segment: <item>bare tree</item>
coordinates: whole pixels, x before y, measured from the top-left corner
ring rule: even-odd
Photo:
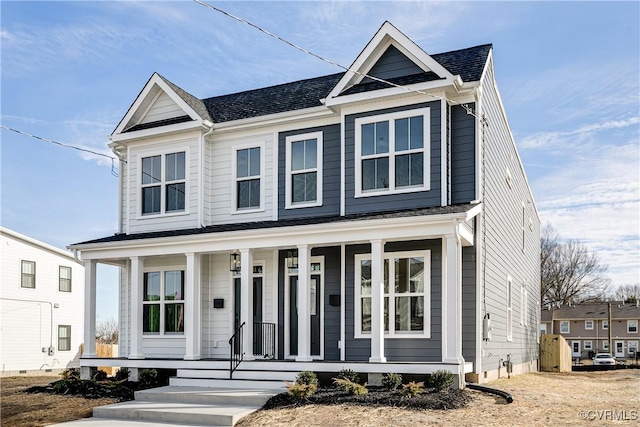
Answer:
[[[635,303],[640,300],[640,282],[635,284],[625,284],[621,285],[615,290],[614,295],[615,299],[627,303]]]
[[[112,318],[101,320],[96,326],[96,339],[99,343],[108,344],[118,344],[118,323]]]
[[[549,224],[542,229],[541,242],[541,299],[543,304],[557,304],[566,305],[584,302],[605,300],[610,288],[610,281],[606,274],[607,266],[600,263],[596,254],[590,253],[587,246],[575,240],[562,241],[560,236],[556,229]]]

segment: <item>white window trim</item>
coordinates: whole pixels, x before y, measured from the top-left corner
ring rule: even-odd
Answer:
[[[232,165],[231,176],[231,182],[233,187],[232,192],[232,197],[231,214],[246,214],[266,211],[265,210],[265,186],[266,182],[265,175],[265,142],[263,141],[258,142],[248,143],[232,147],[232,157],[231,161]],[[260,174],[258,175],[260,180],[260,203],[259,207],[244,208],[238,209],[237,206],[237,184],[238,180],[237,175],[237,152],[241,150],[250,149],[252,148],[260,148]]]
[[[586,350],[593,350],[593,344],[591,340],[585,340],[583,344],[583,349]]]
[[[602,320],[602,329],[604,330],[608,330],[609,328],[608,320]]]
[[[73,288],[73,271],[72,267],[67,266],[59,265],[58,280],[58,292],[61,293],[68,294],[72,292]],[[64,290],[61,289],[61,282],[63,278],[62,277],[61,273],[63,269],[68,269],[69,273],[69,289],[68,291]]]
[[[604,350],[608,351],[610,347],[608,341],[603,341],[603,350]]]
[[[525,290],[524,289],[524,285],[522,285],[520,291],[520,325],[524,325],[525,323],[525,298],[524,294]]]
[[[593,330],[594,328],[594,321],[592,320],[585,320],[585,330]],[[589,328],[588,324],[591,323],[591,325]]]
[[[390,330],[384,332],[385,338],[398,338],[402,339],[411,338],[430,338],[431,308],[431,250],[420,250],[418,251],[396,252],[385,252],[383,255],[383,260],[389,260],[389,275],[391,280],[394,266],[391,260],[397,258],[402,258],[423,257],[425,270],[423,300],[424,304],[423,308],[424,312],[424,328],[423,332],[411,331],[395,331],[395,321],[391,320],[395,318],[395,305],[394,301],[396,294],[384,294],[384,298],[389,298],[389,319]],[[370,333],[363,333],[361,329],[361,288],[360,284],[361,278],[361,260],[371,260],[371,253],[357,254],[354,258],[354,294],[355,298],[354,321],[354,339],[371,339]],[[419,296],[421,293],[407,294]],[[392,288],[391,283],[389,283],[390,292]]]
[[[285,193],[285,209],[294,209],[301,208],[322,206],[323,184],[323,131],[315,132],[297,135],[292,135],[285,138],[285,148],[286,154],[285,158],[286,166]],[[316,172],[316,200],[314,201],[295,203],[292,202],[292,192],[291,147],[292,143],[312,139],[316,139],[316,168],[307,169],[295,171],[297,173],[303,173]]]
[[[137,159],[136,195],[137,205],[136,219],[141,220],[152,219],[161,217],[180,216],[184,216],[189,214],[189,204],[190,184],[189,176],[190,152],[189,147],[175,147],[170,149],[150,151],[138,154]],[[177,183],[184,181],[185,187],[185,205],[183,210],[177,211],[166,212],[166,184]],[[185,176],[184,180],[166,181],[166,155],[179,153],[185,152]],[[161,182],[153,184],[142,184],[142,164],[143,158],[153,157],[156,156],[161,156]],[[160,213],[142,214],[143,203],[142,188],[149,187],[158,185],[161,187]]]
[[[560,321],[560,334],[569,334],[570,332],[570,321]],[[563,332],[563,327],[562,329],[563,324],[565,324],[567,325],[567,329],[566,332]]]
[[[57,350],[60,352],[65,352],[70,351],[72,350],[71,346],[71,342],[72,334],[71,336],[72,325],[60,325],[59,323],[57,334],[58,338],[57,343]],[[67,328],[69,335],[68,337],[64,337],[65,340],[68,340],[69,346],[69,348],[63,349],[60,348],[61,337],[60,336],[60,328]]]
[[[172,271],[183,271],[185,276],[184,279],[182,300],[173,300],[182,303],[184,307],[183,310],[186,310],[186,276],[187,273],[185,265],[170,265],[172,266],[152,267],[144,268],[143,273],[144,278],[144,273],[159,272],[161,279],[161,285],[160,290],[162,299],[155,301],[144,301],[144,294],[142,298],[142,305],[140,309],[143,314],[143,305],[160,304],[160,330],[158,333],[150,332],[142,332],[143,339],[173,338],[174,339],[184,339],[186,332],[174,332],[166,333],[164,329],[164,324],[165,316],[164,311],[165,301],[164,297],[165,283],[165,272]],[[144,293],[144,281],[141,285]],[[143,330],[143,321],[140,326]],[[186,311],[185,312],[185,322],[186,320]]]
[[[513,341],[513,280],[511,276],[507,276],[506,309],[506,338],[508,342]]]
[[[363,117],[355,119],[355,137],[354,141],[355,149],[354,163],[355,169],[355,198],[392,194],[397,194],[430,190],[430,134],[431,130],[430,121],[430,107],[411,110],[406,110],[399,112]],[[400,155],[423,152],[423,184],[419,186],[413,186],[403,187],[399,189],[395,188],[395,159],[396,155],[395,144],[395,120],[400,119],[423,115],[423,149],[406,150],[399,153]],[[366,190],[362,191],[362,164],[361,143],[362,125],[372,123],[381,122],[384,121],[389,121],[389,151],[386,156],[389,158],[389,187],[385,189]],[[371,158],[379,158],[385,156],[372,155]]]
[[[638,341],[636,340],[631,340],[627,341],[627,353],[630,354],[631,354],[631,348],[635,348],[635,351],[637,354],[638,350]]]
[[[638,320],[632,319],[634,320],[627,320],[627,333],[636,334],[638,333]],[[630,328],[631,325],[635,325],[635,331],[631,331]]]

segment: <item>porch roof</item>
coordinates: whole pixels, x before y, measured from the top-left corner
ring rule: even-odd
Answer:
[[[69,248],[79,250],[81,246],[105,243],[120,242],[171,237],[197,235],[239,231],[266,229],[334,223],[343,223],[367,220],[386,219],[466,213],[478,205],[468,203],[463,204],[408,210],[355,214],[343,216],[338,215],[300,218],[275,221],[265,221],[212,225],[199,228],[177,229],[133,234],[117,233],[111,236],[72,244]]]

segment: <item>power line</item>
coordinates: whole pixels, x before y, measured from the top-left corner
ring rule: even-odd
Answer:
[[[467,113],[475,117],[480,120],[485,120],[477,115],[467,104],[456,102],[434,94],[428,93],[418,89],[414,89],[380,78],[352,69],[306,49],[245,19],[228,12],[220,8],[200,0],[193,0],[194,2],[231,18],[237,21],[250,26],[255,29],[300,51],[329,64],[366,78],[398,88],[406,90],[407,92],[416,93],[427,96],[456,105],[461,105]]]
[[[69,144],[62,143],[48,138],[42,137],[35,135],[16,129],[0,124],[0,127],[9,131],[28,137],[36,139],[41,141],[58,145],[67,148],[69,148],[99,156],[107,158],[111,160],[111,172],[114,176],[118,177],[118,172],[115,163],[118,159],[115,157],[80,147]]]

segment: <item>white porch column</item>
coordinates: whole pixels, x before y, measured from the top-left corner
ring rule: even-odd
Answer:
[[[243,344],[244,360],[254,360],[253,349],[253,285],[252,281],[253,261],[253,255],[250,249],[240,249],[241,259],[241,295],[240,308],[241,306],[240,320],[241,324],[245,323],[243,330]]]
[[[201,311],[202,307],[201,294],[201,254],[187,253],[186,258],[185,297],[184,306],[186,347],[184,360],[199,360],[201,356]]]
[[[85,269],[84,322],[85,327],[84,332],[84,352],[82,357],[90,358],[91,357],[96,357],[95,333],[96,327],[96,262],[94,259],[89,261],[85,261],[84,265]]]
[[[310,275],[310,256],[311,248],[307,245],[297,245],[298,253],[298,280],[297,295],[298,317],[298,348],[296,360],[301,362],[312,361],[310,353],[310,311],[309,307],[310,301],[309,289]]]
[[[131,289],[130,303],[130,344],[129,359],[144,359],[142,347],[143,325],[143,306],[142,308],[143,296],[144,266],[144,260],[140,257],[131,257],[130,285]]]
[[[384,278],[384,259],[383,254],[384,242],[381,240],[371,240],[371,338],[371,356],[368,362],[379,363],[383,363],[387,361],[384,355],[384,286],[383,282]]]
[[[461,266],[462,258],[460,242],[456,235],[447,235],[443,240],[443,269],[442,292],[442,362],[458,364],[458,388],[464,388],[464,359],[462,355],[462,295]]]

